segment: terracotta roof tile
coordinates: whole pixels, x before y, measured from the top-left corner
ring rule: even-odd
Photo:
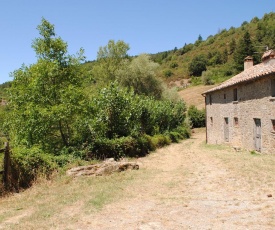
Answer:
[[[275,64],[273,63],[261,63],[251,67],[244,71],[238,74],[224,82],[217,86],[203,93],[205,94],[219,90],[232,86],[236,85],[240,83],[249,81],[257,79],[275,72]]]

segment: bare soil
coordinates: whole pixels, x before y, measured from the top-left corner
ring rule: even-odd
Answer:
[[[225,146],[205,146],[205,130],[196,130],[191,139],[185,140],[180,143],[171,145],[155,152],[146,157],[136,160],[140,165],[140,170],[127,172],[132,178],[130,182],[125,184],[121,189],[119,198],[114,200],[94,211],[90,212],[85,211],[85,200],[76,200],[63,208],[60,212],[56,213],[54,218],[45,216],[51,224],[42,229],[66,229],[119,230],[123,229],[136,230],[158,230],[209,229],[275,229],[275,157],[270,155],[253,155],[247,151],[235,152],[232,148]],[[0,225],[0,229],[20,229],[20,218],[25,218],[34,214],[34,210],[30,210],[25,215],[21,213],[13,218],[7,219]],[[11,224],[17,222],[17,227]],[[29,229],[35,229],[32,224]],[[40,229],[37,224],[36,229]]]
[[[203,93],[208,90],[216,86],[214,85],[197,85],[199,86],[194,86],[183,89],[182,90],[178,92],[179,96],[185,101],[188,106],[193,105],[194,105],[199,109],[203,109],[205,106],[205,100],[201,93]]]

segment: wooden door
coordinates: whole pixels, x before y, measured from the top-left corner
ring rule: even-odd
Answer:
[[[225,142],[229,142],[229,120],[226,116],[226,118],[224,118],[224,138]]]
[[[255,150],[261,152],[261,120],[259,119],[254,119],[255,124],[254,129],[254,140]]]

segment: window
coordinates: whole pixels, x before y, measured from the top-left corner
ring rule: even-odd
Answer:
[[[224,94],[224,99],[226,99],[226,94]]]
[[[237,127],[239,126],[239,122],[238,117],[234,117],[234,126]]]
[[[212,95],[209,95],[209,104],[212,105]]]
[[[271,120],[272,124],[272,132],[275,132],[275,119],[273,119]]]
[[[233,91],[233,101],[238,101],[238,92],[236,87]]]
[[[271,79],[271,96],[274,97],[275,97],[275,79]]]

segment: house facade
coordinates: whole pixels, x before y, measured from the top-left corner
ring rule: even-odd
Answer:
[[[271,50],[265,52],[262,58],[262,63],[254,66],[252,57],[246,57],[244,65],[244,71],[221,84],[209,90],[204,93],[206,110],[206,128],[207,132],[206,137],[207,143],[212,144],[219,144],[228,143],[234,146],[250,150],[254,150],[265,153],[275,153],[275,51]]]

